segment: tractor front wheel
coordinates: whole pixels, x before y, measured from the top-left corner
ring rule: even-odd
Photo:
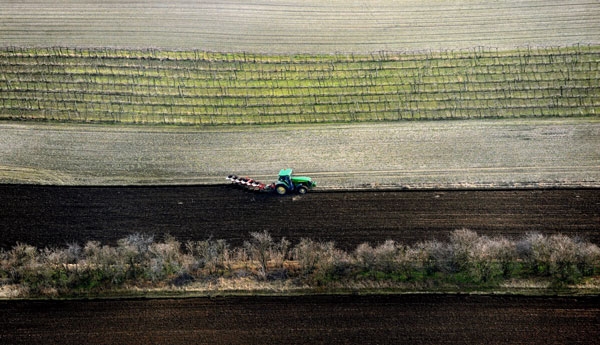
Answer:
[[[285,186],[281,185],[277,186],[276,186],[275,190],[277,194],[282,195],[286,194],[287,190]]]

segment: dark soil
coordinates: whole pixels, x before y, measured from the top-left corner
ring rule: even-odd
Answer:
[[[158,240],[167,232],[182,242],[209,238],[226,239],[234,246],[249,238],[249,232],[268,230],[275,239],[286,237],[294,242],[303,237],[318,240],[334,241],[341,247],[347,249],[366,241],[377,243],[390,239],[406,243],[431,239],[445,240],[452,230],[466,228],[491,236],[498,235],[520,237],[527,232],[558,233],[582,237],[596,244],[600,243],[600,189],[524,190],[400,191],[334,192],[312,192],[302,196],[278,196],[271,194],[256,194],[227,185],[213,186],[145,187],[66,187],[19,185],[1,185],[0,190],[0,247],[9,248],[20,242],[42,247],[94,240],[113,245],[119,239],[136,232],[154,234]]]
[[[437,295],[396,295],[392,296],[313,296],[291,297],[250,297],[138,300],[42,301],[0,301],[0,344],[275,344],[529,344],[594,344],[600,339],[600,297],[540,297]]]

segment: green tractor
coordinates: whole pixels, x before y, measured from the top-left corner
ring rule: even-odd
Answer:
[[[299,194],[306,194],[308,190],[316,186],[316,184],[310,177],[300,176],[292,176],[292,169],[280,169],[278,180],[275,184],[274,189],[277,194],[282,195],[291,192],[296,192]]]
[[[280,195],[284,195],[288,193],[295,192],[299,194],[304,194],[308,192],[308,190],[316,186],[316,184],[310,177],[298,176],[292,176],[292,169],[281,169],[279,173],[279,177],[277,182],[274,182],[268,185],[248,177],[240,177],[236,175],[230,175],[226,177],[226,179],[236,185],[252,191],[263,192],[275,192]]]

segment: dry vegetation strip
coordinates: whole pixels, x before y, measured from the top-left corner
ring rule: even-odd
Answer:
[[[495,118],[555,116],[597,116],[600,112],[600,48],[596,46],[576,46],[565,48],[529,48],[512,51],[483,50],[433,52],[425,54],[381,53],[368,55],[348,54],[324,55],[268,55],[237,53],[211,53],[200,51],[124,50],[55,48],[7,48],[0,50],[0,119],[33,119],[88,122],[150,123],[171,124],[236,124],[297,123],[418,119]]]
[[[406,245],[389,240],[376,246],[364,242],[351,251],[338,250],[333,242],[320,242],[304,238],[294,246],[284,238],[275,241],[267,231],[250,233],[250,239],[239,247],[232,247],[224,240],[188,241],[184,244],[169,236],[162,242],[155,242],[152,236],[133,234],[118,241],[118,245],[113,247],[89,240],[83,247],[74,242],[65,248],[48,248],[40,249],[24,244],[17,244],[11,250],[0,250],[0,277],[5,297],[25,297],[105,293],[131,286],[168,290],[181,287],[188,287],[208,291],[272,289],[276,286],[284,292],[300,289],[319,290],[338,289],[345,290],[391,288],[410,290],[476,290],[499,289],[507,282],[514,286],[516,281],[537,281],[537,287],[563,288],[574,284],[587,283],[589,287],[598,288],[593,278],[600,274],[600,248],[595,244],[559,234],[548,236],[532,232],[516,240],[481,236],[470,230],[463,229],[452,232],[447,243],[434,240]]]

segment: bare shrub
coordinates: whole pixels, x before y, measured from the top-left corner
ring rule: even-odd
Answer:
[[[302,238],[292,251],[292,258],[298,262],[301,274],[306,275],[312,274],[317,268],[321,261],[324,259],[324,255],[327,250],[327,247],[331,247],[331,244],[320,243],[306,238]]]
[[[487,283],[504,274],[503,266],[499,258],[501,254],[507,254],[510,250],[503,247],[506,245],[510,246],[509,242],[498,240],[494,240],[485,236],[481,236],[476,239],[472,251],[468,257],[468,261],[462,264],[464,268],[470,275],[471,279],[476,282]]]
[[[388,240],[374,248],[369,243],[363,243],[358,246],[354,252],[357,264],[364,270],[374,270],[389,273],[394,272],[397,268],[397,260],[398,248],[396,244],[393,240]]]
[[[0,248],[0,279],[4,280],[8,278],[8,255],[7,251],[3,248]]]
[[[38,249],[30,245],[18,243],[7,253],[6,266],[5,270],[6,270],[11,281],[15,283],[20,283],[30,271],[37,267],[37,261]]]
[[[547,237],[536,233],[528,235],[518,243],[517,247],[521,260],[522,258],[532,273],[544,276],[552,276],[554,284],[574,283],[581,277],[584,272],[593,272],[597,258],[596,253],[596,247],[591,244],[584,245],[567,236],[561,234],[557,234]],[[580,271],[581,267],[585,271]]]
[[[119,259],[121,259],[121,264],[126,266],[126,278],[134,279],[134,281],[142,277],[146,270],[148,262],[150,245],[154,242],[154,237],[151,235],[146,235],[138,233],[135,233],[117,241],[118,245],[117,250]]]
[[[242,264],[245,269],[249,269],[250,257],[245,247],[241,246],[242,247],[236,247],[229,250],[229,256],[228,261],[231,262],[235,263],[239,265]],[[230,262],[228,265],[231,266]]]
[[[397,249],[395,260],[396,271],[406,280],[411,280],[418,276],[421,273],[425,273],[428,268],[430,273],[437,271],[438,270],[434,267],[438,265],[431,261],[439,261],[437,260],[446,261],[443,257],[443,255],[434,254],[433,256],[439,259],[432,259],[430,252],[431,247],[437,248],[435,251],[445,251],[442,249],[437,247],[438,243],[428,242],[423,243],[419,243],[412,246],[396,245]]]
[[[112,272],[111,266],[107,259],[103,256],[104,252],[101,245],[98,241],[88,241],[84,246],[82,250],[83,260],[82,265],[85,272],[88,276],[91,284],[101,284],[112,281],[112,275],[109,273]],[[115,260],[113,256],[111,260]]]
[[[518,241],[517,246],[517,250],[519,257],[524,262],[526,269],[527,267],[532,274],[549,275],[549,266],[551,251],[546,237],[539,233],[533,232],[535,233],[527,233],[525,237]]]
[[[341,250],[336,247],[334,242],[319,242],[304,238],[295,246],[292,252],[292,258],[298,262],[301,274],[304,280],[319,285],[325,284],[332,280],[340,278],[348,268],[352,260],[346,252]]]
[[[83,255],[82,248],[78,243],[74,242],[68,244],[66,249],[65,251],[66,259],[68,264],[77,265],[81,259],[82,253]]]
[[[499,262],[501,266],[502,271],[502,275],[506,278],[512,275],[515,269],[516,264],[518,260],[517,246],[515,242],[510,240],[503,237],[501,237],[494,240],[492,244],[492,254]]]
[[[284,238],[282,238],[279,242],[274,244],[271,248],[270,256],[273,264],[273,267],[280,270],[284,269],[284,265],[290,254],[290,248],[291,242]]]
[[[192,271],[196,271],[200,269],[207,268],[210,272],[214,271],[216,261],[217,251],[214,241],[210,240],[203,240],[201,241],[190,241],[186,242],[185,247],[188,253],[192,256],[192,260],[189,264],[188,270]]]
[[[430,275],[436,272],[443,272],[448,273],[453,271],[453,254],[451,247],[444,243],[434,240],[421,242],[415,245],[412,257],[416,260],[415,265],[418,269],[423,270],[426,274]]]
[[[255,261],[259,264],[259,269],[258,273],[261,278],[266,280],[268,269],[268,263],[271,258],[271,255],[273,251],[274,242],[270,234],[266,230],[263,232],[251,232],[250,235],[251,237],[250,241],[245,241],[244,245],[251,260]]]
[[[468,271],[472,268],[476,247],[478,244],[479,237],[476,232],[464,228],[462,229],[453,231],[450,236],[450,243],[449,243],[453,258],[452,260],[452,264],[455,271]]]
[[[96,266],[101,265],[99,258],[100,256],[102,246],[100,242],[96,241],[87,241],[83,248],[83,255],[85,259],[85,263],[89,266]]]
[[[247,254],[252,261],[257,262],[259,266],[258,273],[262,279],[267,279],[269,271],[269,265],[278,272],[272,276],[278,278],[286,276],[287,272],[284,265],[289,255],[290,249],[290,242],[283,237],[279,242],[275,242],[267,231],[262,232],[250,232],[251,237],[250,241],[247,241],[243,244]]]
[[[374,269],[376,262],[376,258],[375,249],[368,243],[362,243],[358,245],[354,252],[355,257],[358,265],[364,270],[369,270]]]
[[[18,243],[6,254],[6,263],[7,271],[10,282],[23,286],[30,293],[36,295],[55,295],[56,293],[54,286],[59,278],[63,284],[66,280],[64,271],[57,271],[57,267],[50,264],[45,256],[52,250],[39,250],[32,246],[26,244]]]
[[[548,265],[550,273],[556,281],[566,283],[573,283],[580,277],[580,273],[577,267],[577,252],[578,246],[572,238],[561,234],[558,234],[549,236],[548,243],[550,250],[550,261]]]
[[[228,244],[226,240],[220,239],[216,241],[216,253],[217,253],[214,264],[215,268],[220,269],[231,269],[230,248],[229,242]]]
[[[121,253],[117,248],[106,245],[102,245],[96,241],[88,241],[83,249],[86,264],[86,268],[93,279],[99,283],[104,284],[120,285],[126,279],[126,271],[125,258],[121,257]]]
[[[488,242],[488,246],[486,250],[489,252],[490,259],[498,262],[500,267],[502,276],[506,278],[510,277],[514,272],[517,261],[518,261],[517,246],[515,242],[502,237],[491,239],[488,238],[482,239]]]
[[[576,241],[577,249],[576,251],[577,255],[577,266],[580,272],[585,276],[591,276],[595,274],[600,271],[600,248],[596,245],[588,242],[580,241]]]
[[[82,259],[83,251],[81,246],[78,243],[74,242],[68,244],[64,252],[65,252],[66,264],[67,262],[66,269],[69,274],[74,274],[73,280],[78,279],[79,271],[79,264]]]
[[[48,270],[52,272],[47,274],[48,279],[50,280],[49,284],[59,288],[66,288],[69,284],[70,277],[69,276],[70,270],[69,266],[75,263],[69,255],[67,249],[51,248],[47,247],[40,251],[39,258],[40,264],[46,266]]]
[[[395,241],[391,240],[386,240],[385,242],[379,245],[375,248],[375,252],[376,264],[377,269],[387,273],[391,273],[397,270],[397,264],[396,260],[399,250],[398,246]]]
[[[187,269],[191,272],[196,272],[201,269],[206,269],[209,274],[214,274],[223,269],[230,269],[231,253],[230,247],[226,240],[217,240],[207,239],[209,240],[195,241],[188,241],[185,246],[187,251],[192,257],[191,262],[187,265]]]
[[[476,282],[480,282],[487,283],[501,276],[507,277],[511,275],[517,258],[517,246],[514,242],[502,237],[496,238],[490,238],[486,236],[479,236],[476,232],[466,229],[460,229],[451,233],[450,240],[450,246],[452,253],[452,267],[455,272],[462,272],[467,274],[469,278]]]
[[[183,266],[181,248],[181,243],[171,236],[166,236],[164,241],[160,243],[151,243],[149,247],[150,259],[148,275],[150,279],[153,281],[163,280],[176,274],[181,273]]]

